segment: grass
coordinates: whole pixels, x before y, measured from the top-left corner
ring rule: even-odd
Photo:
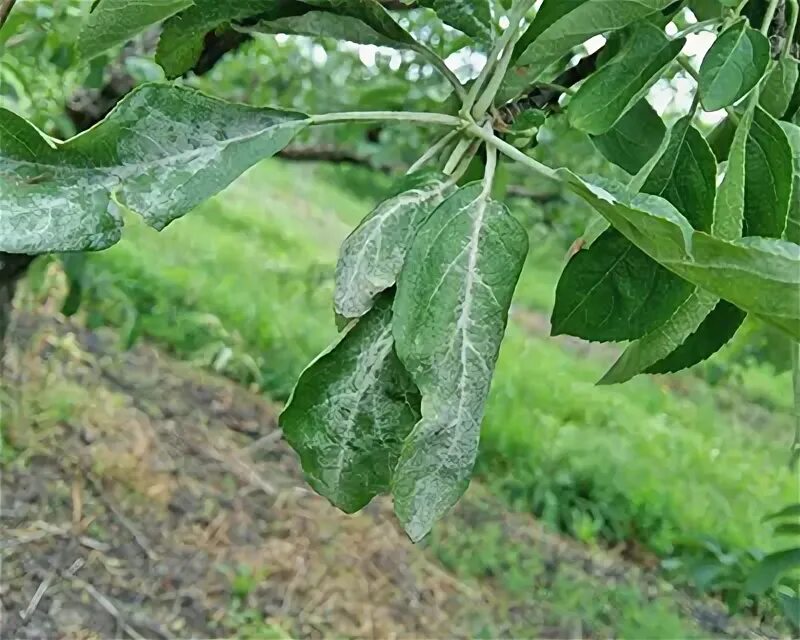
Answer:
[[[763,514],[797,500],[797,478],[785,466],[792,429],[783,393],[788,381],[760,369],[746,370],[738,379],[742,394],[720,393],[695,375],[639,379],[619,387],[595,387],[609,354],[589,357],[511,325],[500,361],[485,421],[478,474],[511,507],[536,513],[545,521],[588,542],[634,541],[663,556],[700,537],[710,537],[726,548],[775,546],[759,519]],[[255,383],[276,399],[285,399],[302,367],[334,337],[331,273],[339,243],[357,221],[367,213],[369,204],[331,178],[330,170],[269,161],[251,171],[236,186],[160,234],[132,221],[122,243],[90,260],[88,319],[97,323],[112,322],[160,343],[185,358],[213,368],[246,383]],[[545,311],[550,305],[564,249],[537,242],[527,263],[514,306]],[[758,424],[748,424],[750,401],[765,400],[771,411],[760,411]]]
[[[428,541],[429,548],[447,568],[465,578],[493,582],[508,600],[504,607],[510,612],[509,621],[513,628],[489,634],[485,637],[531,637],[534,625],[537,637],[692,638],[702,637],[700,630],[682,614],[673,593],[659,588],[644,588],[641,582],[621,571],[607,576],[600,567],[586,568],[584,560],[570,555],[572,550],[554,550],[541,543],[538,533],[527,531],[523,522],[511,524],[486,495],[482,498],[470,493],[467,507],[458,509],[459,517],[446,519],[431,535]],[[523,624],[514,617],[526,619]]]

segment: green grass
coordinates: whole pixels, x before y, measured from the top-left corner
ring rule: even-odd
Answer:
[[[687,395],[677,394],[650,378],[639,378],[623,386],[599,387],[593,384],[603,370],[603,363],[564,351],[551,342],[532,339],[513,326],[506,337],[484,425],[479,472],[519,508],[530,508],[558,528],[565,528],[588,540],[599,538],[609,541],[640,540],[659,553],[671,553],[677,545],[708,535],[728,547],[772,546],[769,531],[759,520],[766,512],[797,499],[797,479],[786,466],[790,437],[788,417],[763,426],[742,424],[730,413],[720,411],[710,389],[700,381],[692,381]]]
[[[669,554],[685,542],[709,535],[724,547],[773,546],[760,516],[797,499],[796,478],[787,468],[790,418],[783,411],[786,380],[762,373],[748,373],[744,385],[776,409],[756,424],[746,424],[743,398],[728,393],[724,404],[709,385],[694,375],[638,379],[621,387],[594,387],[607,362],[563,349],[556,343],[511,327],[503,350],[486,417],[478,473],[511,507],[534,512],[553,525],[588,541],[635,540],[661,554]],[[88,307],[92,321],[123,324],[136,317],[136,332],[169,347],[180,356],[214,368],[244,382],[255,382],[275,398],[286,399],[299,372],[336,334],[331,307],[331,275],[339,243],[371,206],[331,179],[330,170],[268,162],[251,171],[236,186],[160,234],[131,222],[120,245],[91,259],[90,272],[94,287]],[[537,242],[525,269],[514,306],[545,310],[550,306],[564,249]]]
[[[536,532],[515,529],[489,500],[469,495],[467,508],[459,509],[458,516],[449,518],[440,524],[427,541],[429,548],[448,569],[466,579],[492,581],[507,600],[504,606],[511,613],[508,622],[513,628],[504,630],[503,637],[597,637],[686,639],[703,637],[700,630],[682,614],[672,591],[662,589],[645,591],[636,578],[623,572],[605,576],[599,567],[587,571],[572,550],[565,550],[562,557],[539,542]],[[486,637],[499,637],[495,629]]]

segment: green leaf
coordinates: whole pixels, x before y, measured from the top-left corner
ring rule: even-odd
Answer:
[[[778,60],[767,77],[760,93],[760,104],[763,109],[775,118],[782,118],[788,109],[798,80],[799,73],[797,61],[787,57]]]
[[[711,312],[705,317],[699,327],[684,340],[682,344],[673,351],[666,357],[645,369],[645,373],[656,374],[662,374],[680,371],[694,366],[704,361],[716,353],[732,339],[743,323],[747,314],[737,307],[725,301],[720,301],[715,297],[718,302]],[[700,305],[704,309],[708,309],[704,305]]]
[[[515,49],[516,62],[520,67],[510,70],[501,93],[502,99],[510,99],[518,95],[521,90],[540,79],[549,66],[560,59],[574,48],[594,36],[619,30],[669,6],[674,0],[586,0],[545,0],[532,24],[521,39]]]
[[[606,159],[632,174],[637,174],[658,151],[666,133],[664,122],[645,99],[638,101],[608,132],[592,137],[594,145]]]
[[[727,161],[733,139],[737,130],[737,126],[730,117],[726,117],[716,125],[708,134],[706,138],[719,163]]]
[[[667,270],[638,249],[616,230],[608,230],[587,250],[578,252],[569,263],[559,283],[552,323],[555,334],[568,333],[588,340],[607,341],[620,341],[640,338],[667,323],[692,292],[691,284]],[[633,183],[643,182],[641,189],[645,193],[662,196],[686,216],[696,229],[710,230],[713,221],[716,184],[716,161],[702,135],[691,125],[693,117],[687,116],[675,124],[663,146]],[[665,347],[671,343],[659,340]]]
[[[618,384],[628,381],[638,374],[659,368],[657,364],[678,350],[688,337],[698,330],[701,325],[718,303],[718,297],[708,292],[697,289],[690,296],[677,310],[669,320],[650,333],[630,345],[598,383],[602,385]]]
[[[690,0],[689,7],[699,21],[702,21],[720,17],[722,13],[722,4],[717,0]]]
[[[606,231],[586,249],[577,252],[571,259],[559,280],[552,320],[552,336],[566,334],[592,341],[622,341],[636,339],[660,326],[688,296],[692,289],[691,285],[668,271],[637,248],[616,230],[612,229]]]
[[[557,22],[587,2],[587,0],[543,0],[532,22],[516,43],[511,62],[516,62],[525,52],[543,33]]]
[[[783,235],[784,239],[800,245],[800,127],[791,123],[781,122],[780,124],[788,140],[792,150],[793,160],[793,186],[786,226]]]
[[[160,0],[156,2],[152,0],[101,0],[88,18],[78,37],[77,44],[77,53],[81,59],[88,60],[115,46],[125,43],[148,27],[162,21],[193,5],[192,0]]]
[[[489,200],[478,183],[461,188],[435,211],[416,236],[399,281],[395,309],[394,330],[398,355],[422,393],[422,418],[405,442],[392,484],[396,512],[412,540],[419,541],[466,490],[477,454],[481,421],[513,293],[528,251],[527,233],[502,204]]]
[[[783,574],[800,566],[800,548],[792,548],[773,553],[766,556],[758,563],[746,580],[745,587],[746,593],[757,595],[763,594],[773,586]]]
[[[738,209],[718,207],[717,223],[715,227],[716,160],[707,143],[692,125],[693,116],[689,115],[677,122],[662,150],[634,180],[632,187],[642,181],[642,192],[664,197],[683,215],[696,230],[710,231],[714,226],[717,232],[730,216],[738,220],[738,231],[733,233],[732,238],[740,238],[744,205],[744,178],[737,173],[735,168],[730,171],[728,181],[738,178],[739,190]],[[728,326],[712,313],[719,307],[719,299],[705,291],[695,290],[671,309],[658,327],[629,346],[599,383],[614,384],[625,382],[641,373],[657,373],[666,368],[687,368],[711,356],[716,350],[708,352],[717,339],[724,339],[724,345],[733,334],[724,337]],[[742,126],[741,148],[744,149],[744,137],[749,129],[751,118],[746,118]],[[732,187],[727,183],[719,193],[724,193]],[[743,151],[739,162],[744,166]]]
[[[757,108],[747,141],[746,180],[746,199],[743,235],[780,238],[785,230],[790,200],[792,196],[793,166],[793,155],[791,146],[783,129],[771,116],[761,109]]]
[[[687,219],[664,199],[646,194],[630,195],[624,186],[607,183],[599,187],[585,181],[569,171],[560,168],[557,173],[574,192],[585,200],[639,248],[676,274],[749,312],[770,318],[795,337],[800,337],[800,246],[780,240],[757,238],[727,241],[693,229]]]
[[[796,503],[788,506],[774,513],[768,515],[763,518],[761,522],[766,522],[786,518],[800,517],[800,503]]]
[[[254,30],[269,33],[280,33],[318,37],[329,37],[364,44],[414,49],[420,48],[419,43],[393,19],[391,15],[375,0],[304,0],[304,3],[311,6],[311,10],[301,15],[261,20],[255,25]]]
[[[677,122],[671,129],[666,143],[647,174],[638,178],[644,181],[640,190],[644,193],[661,196],[672,204],[687,218],[694,228],[703,231],[710,231],[714,220],[714,212],[716,193],[716,177],[717,167],[714,155],[700,132],[692,126],[692,116],[686,116]]]
[[[775,527],[774,531],[774,535],[789,536],[800,536],[800,523],[781,523]]]
[[[747,178],[746,171],[751,131],[755,115],[754,108],[748,108],[736,128],[728,153],[728,161],[724,177],[720,185],[716,203],[713,235],[726,240],[736,240],[742,238],[747,201]]]
[[[274,20],[286,16],[301,15],[310,9],[307,5],[291,0],[228,0],[224,3],[217,0],[194,0],[193,5],[166,21],[162,30],[156,53],[156,61],[164,70],[168,78],[176,78],[186,73],[195,66],[203,50],[205,36],[227,22],[241,21],[257,15],[266,20]]]
[[[485,42],[490,41],[493,36],[492,25],[493,21],[489,0],[419,0],[419,5],[433,9],[443,22],[468,35]]]
[[[309,121],[306,115],[228,103],[189,89],[163,85],[144,85],[127,96],[98,126],[62,144],[53,144],[26,121],[9,111],[0,109],[0,191],[4,205],[0,211],[0,251],[35,254],[107,248],[119,240],[122,226],[114,201],[139,213],[153,228],[161,229],[225,187],[252,165],[282,149]]]
[[[702,104],[706,111],[715,111],[732,105],[751,91],[763,77],[770,60],[770,45],[768,39],[758,31],[750,27],[745,19],[738,21],[724,31],[717,39],[707,53],[700,67],[699,91]]]
[[[789,122],[793,122],[797,115],[800,108],[800,77],[795,85],[787,108],[781,119]]]
[[[445,174],[430,172],[421,172],[406,177],[397,184],[393,196],[381,203],[372,211],[343,243],[336,270],[334,302],[336,312],[347,318],[356,318],[365,314],[372,306],[376,294],[394,285],[406,259],[406,255],[419,228],[443,200],[455,190],[454,182]]]
[[[389,490],[391,478],[405,438],[419,418],[419,393],[395,354],[392,332],[392,293],[385,293],[378,297],[372,311],[349,326],[336,343],[308,366],[301,376],[280,421],[284,436],[300,457],[303,468],[312,487],[344,512],[353,513],[367,505],[373,497]]]
[[[778,599],[783,615],[792,626],[796,629],[800,629],[800,597],[796,593],[792,595],[782,592],[778,593]]]
[[[69,287],[68,293],[62,305],[61,312],[65,317],[70,317],[76,314],[82,301],[86,275],[86,266],[88,259],[88,254],[84,253],[69,253],[61,256],[62,267]]]
[[[608,63],[583,83],[568,104],[567,111],[571,125],[576,128],[592,135],[600,135],[610,130],[620,118],[642,99],[667,65],[675,59],[685,45],[685,39],[669,40],[661,29],[648,22],[642,22],[633,29],[620,52]]]

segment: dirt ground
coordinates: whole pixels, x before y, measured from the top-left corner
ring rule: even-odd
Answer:
[[[278,408],[254,393],[174,361],[145,344],[125,353],[115,349],[113,336],[93,333],[61,321],[21,318],[3,370],[6,437],[13,451],[3,453],[0,549],[2,564],[2,638],[209,638],[213,637],[392,638],[471,637],[476,617],[492,620],[497,636],[515,629],[537,629],[537,637],[592,637],[592,631],[548,616],[545,604],[534,602],[510,605],[491,580],[463,581],[443,568],[428,550],[411,545],[395,524],[388,500],[377,500],[358,516],[344,516],[307,489],[295,459],[277,430]],[[551,571],[580,571],[605,584],[634,580],[653,593],[669,588],[647,572],[610,553],[599,553],[548,532],[529,516],[502,511],[477,486],[443,526],[443,535],[488,518],[501,523],[503,534],[547,556]],[[762,637],[768,632],[736,626],[718,605],[684,598],[681,607],[709,636]]]

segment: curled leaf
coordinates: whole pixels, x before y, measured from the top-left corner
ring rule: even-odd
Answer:
[[[392,484],[395,510],[412,541],[420,540],[466,490],[476,458],[483,411],[506,325],[511,299],[528,250],[528,235],[503,205],[488,199],[481,184],[471,184],[457,191],[433,213],[413,242],[406,265],[400,277],[395,305],[394,331],[398,355],[422,393],[422,418],[405,441]]]

